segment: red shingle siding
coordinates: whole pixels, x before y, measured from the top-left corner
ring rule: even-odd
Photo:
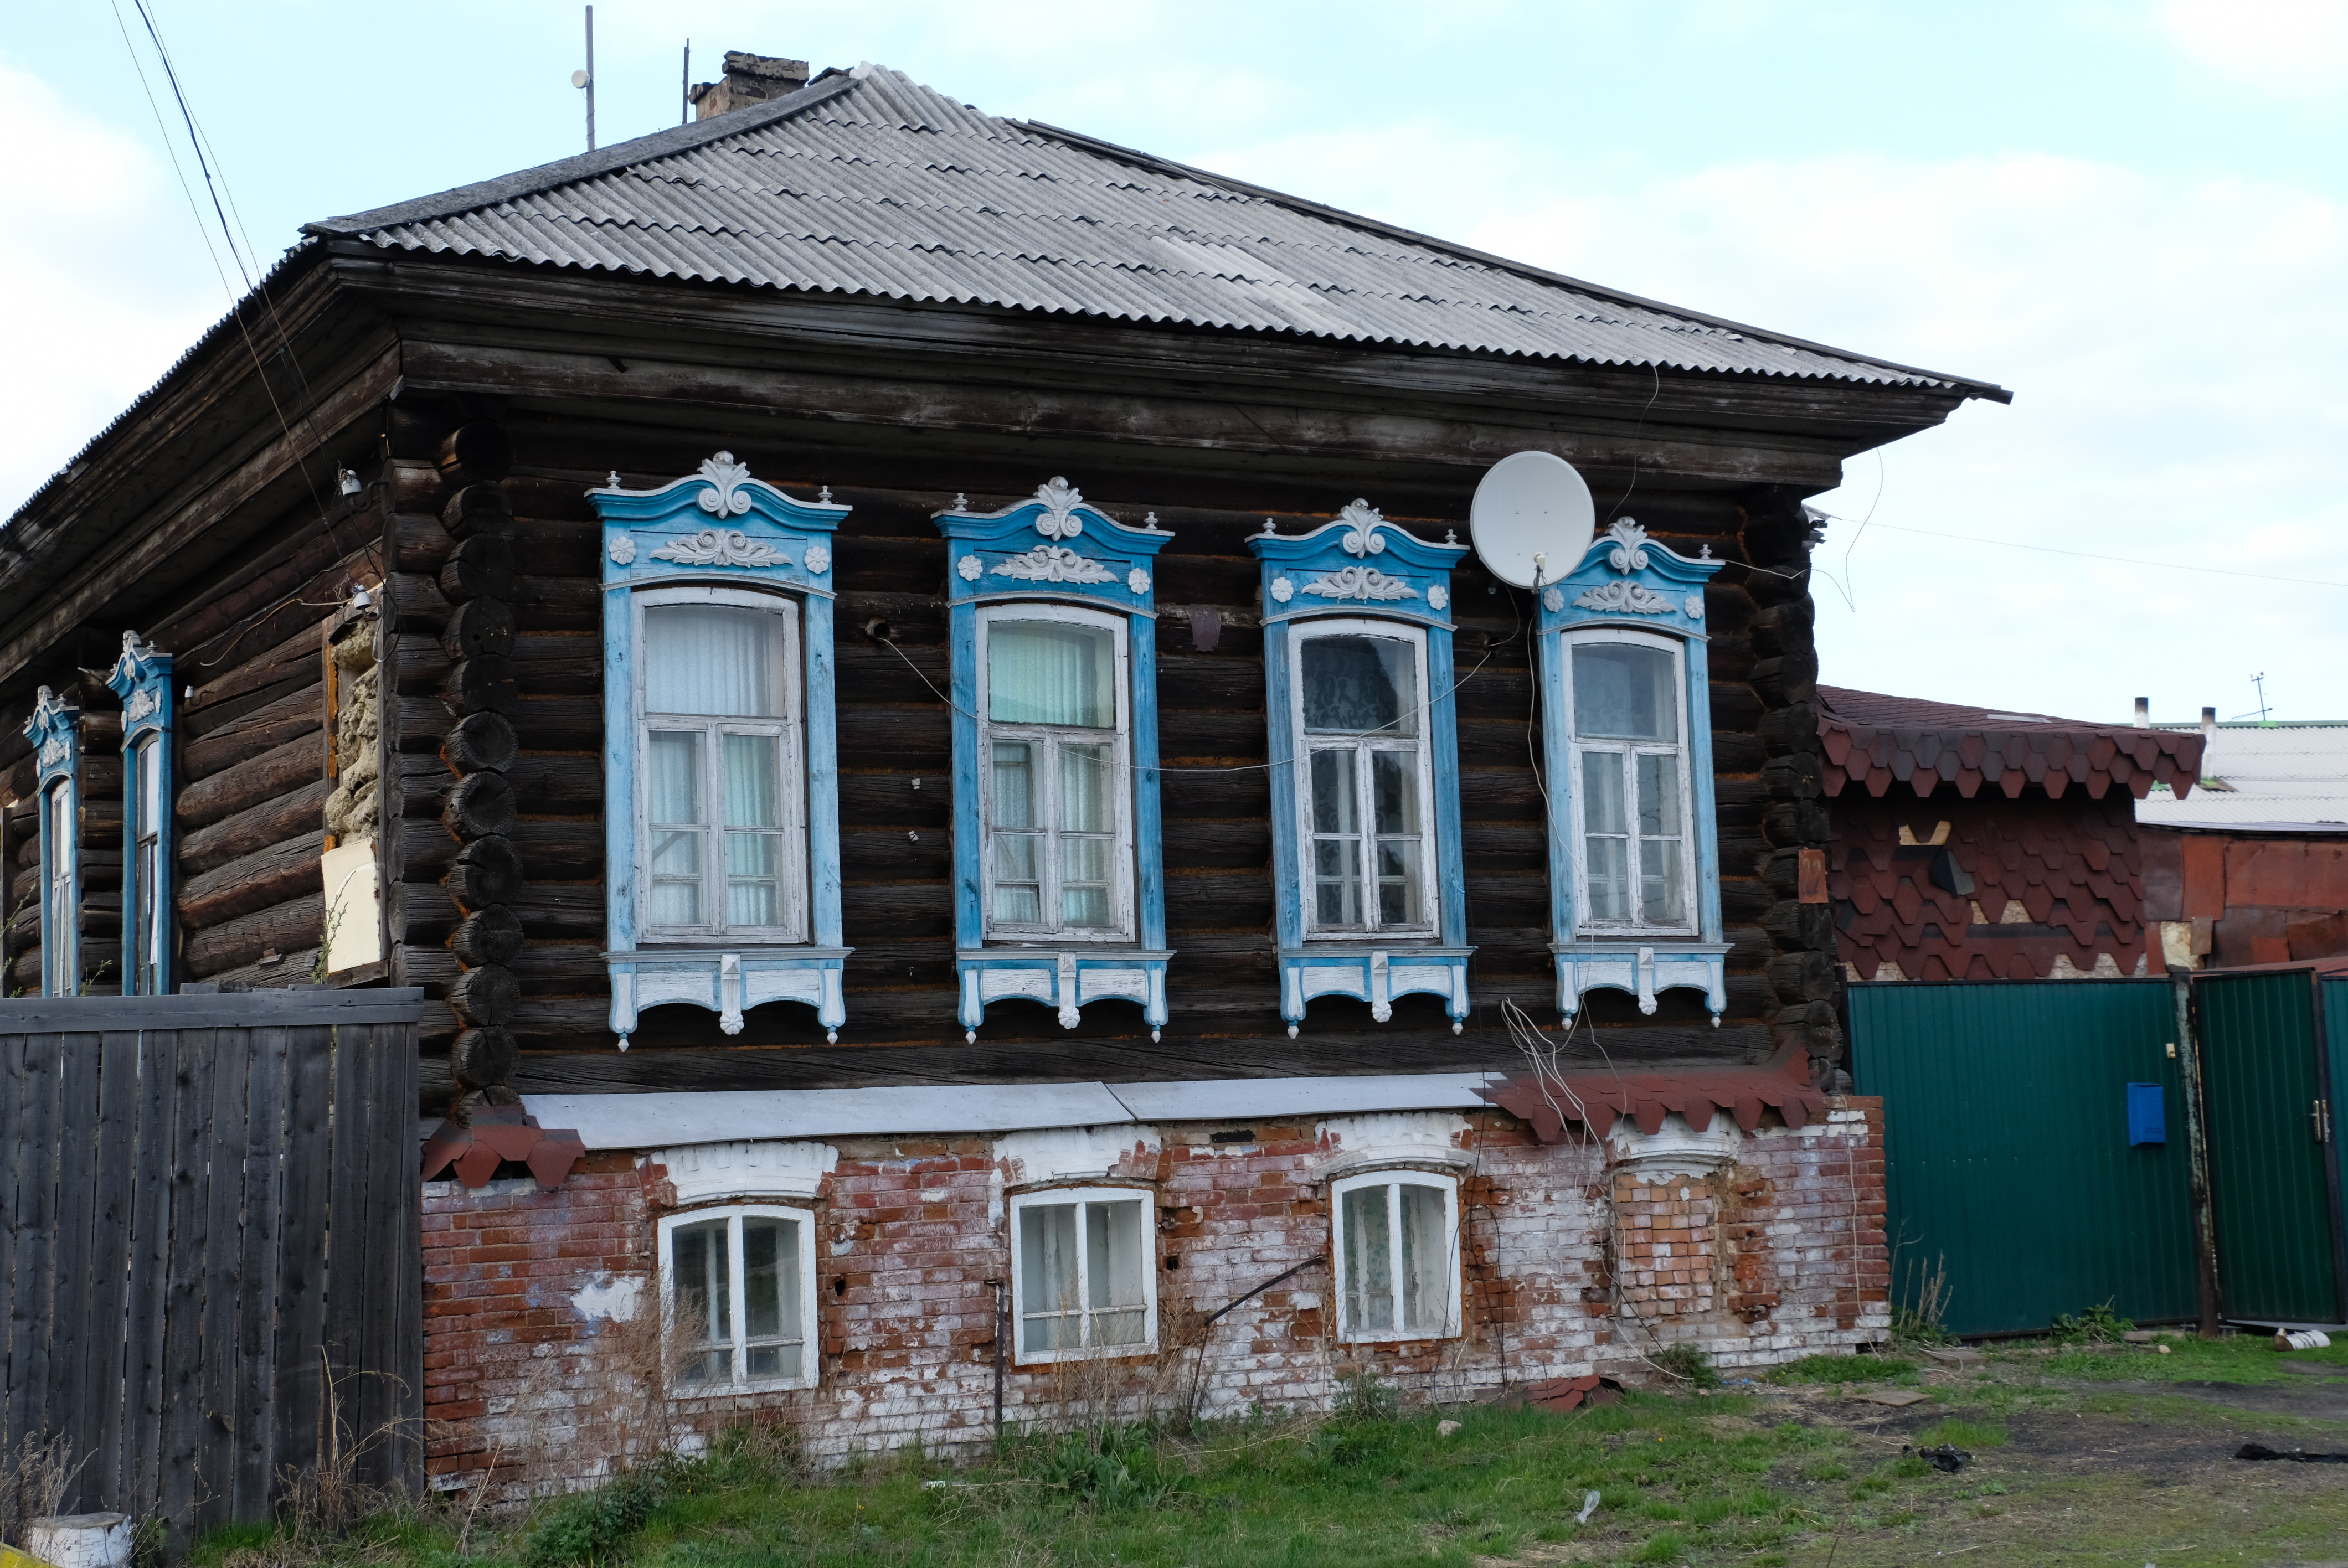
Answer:
[[[1835,902],[1838,957],[1861,980],[1893,977],[1929,980],[2044,979],[2065,968],[2093,974],[2101,960],[2123,976],[2158,963],[2157,938],[2148,940],[2137,829],[2128,796],[2044,798],[1915,799],[1902,785],[1882,800],[1847,795],[1834,802],[1829,891]],[[1942,850],[1975,884],[1969,898],[1935,886],[1931,873]],[[1941,821],[1950,825],[1945,845],[1931,845]],[[2019,905],[2027,920],[2008,923],[2009,905]],[[1918,844],[1900,843],[1903,827]]]
[[[1739,1136],[1735,1164],[1708,1177],[1618,1184],[1606,1142],[1539,1143],[1522,1122],[1497,1112],[1448,1120],[1460,1190],[1464,1333],[1457,1339],[1357,1345],[1334,1338],[1326,1180],[1347,1151],[1331,1122],[1251,1126],[1246,1142],[1214,1143],[1215,1125],[1168,1126],[1117,1173],[1153,1184],[1161,1348],[1154,1355],[1088,1366],[1009,1369],[1005,1402],[1013,1422],[1128,1418],[1197,1399],[1203,1409],[1326,1409],[1338,1377],[1367,1369],[1416,1399],[1458,1402],[1515,1385],[1625,1365],[1662,1342],[1693,1340],[1726,1366],[1754,1366],[1880,1337],[1889,1327],[1880,1114],[1876,1101],[1828,1099],[1821,1120]],[[435,1484],[459,1488],[493,1466],[505,1496],[592,1484],[622,1455],[695,1442],[744,1419],[790,1422],[814,1454],[983,1441],[992,1427],[994,1280],[1008,1272],[1005,1170],[987,1139],[835,1140],[841,1158],[814,1204],[821,1382],[812,1389],[674,1402],[651,1396],[654,1226],[674,1194],[663,1167],[598,1153],[555,1193],[509,1181],[470,1193],[451,1181],[426,1184],[427,1399]],[[1204,1317],[1292,1267],[1308,1267],[1208,1325]],[[1673,1237],[1669,1267],[1653,1252],[1657,1234]],[[612,1317],[631,1297],[640,1308],[632,1322]]]

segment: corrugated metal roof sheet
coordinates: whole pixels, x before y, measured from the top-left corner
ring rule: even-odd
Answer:
[[[2219,724],[2211,735],[2199,768],[2204,785],[2184,798],[2159,789],[2137,802],[2137,820],[2145,825],[2254,829],[2268,832],[2348,832],[2348,724]]]
[[[897,300],[960,303],[1625,365],[1941,387],[2004,399],[1993,384],[1876,360],[1640,300],[1043,126],[996,118],[878,67],[866,67],[763,105],[473,187],[308,227],[312,232],[408,250]]]

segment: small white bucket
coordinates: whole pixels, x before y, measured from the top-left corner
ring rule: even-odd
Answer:
[[[26,1525],[26,1552],[57,1568],[129,1568],[132,1559],[133,1530],[129,1516],[118,1512],[97,1512],[68,1516],[52,1516],[32,1519]]]

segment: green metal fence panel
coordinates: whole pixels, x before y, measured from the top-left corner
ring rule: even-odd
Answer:
[[[2170,985],[2157,979],[1991,983],[1862,982],[1849,989],[1856,1089],[1884,1099],[1889,1219],[1896,1304],[1916,1307],[1928,1276],[1944,1269],[1949,1291],[1943,1326],[1962,1335],[2043,1330],[2054,1317],[2109,1300],[2117,1313],[2142,1320],[2187,1319],[2197,1310],[2189,1205],[2190,1183]],[[2168,1142],[2130,1146],[2127,1084],[2160,1085]]]
[[[2312,974],[2302,969],[2196,979],[2195,985],[2210,1149],[2212,1205],[2222,1309],[2229,1317],[2257,1321],[2338,1322],[2340,1303],[2333,1268],[2332,1211],[2317,1103],[2324,1095],[2315,1047]]]

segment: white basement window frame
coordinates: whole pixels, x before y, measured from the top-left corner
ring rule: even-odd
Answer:
[[[1076,1359],[1155,1355],[1158,1348],[1159,1323],[1155,1243],[1155,1189],[1137,1186],[1083,1185],[1044,1188],[1013,1194],[1010,1206],[1014,1358],[1022,1366]]]
[[[817,1387],[820,1373],[820,1324],[816,1278],[815,1214],[808,1208],[771,1204],[741,1204],[685,1211],[660,1218],[657,1235],[664,1378],[671,1399]]]
[[[805,502],[750,476],[747,466],[720,451],[694,474],[646,491],[623,487],[617,477],[588,493],[601,518],[608,968],[612,993],[610,1028],[623,1050],[645,1008],[685,1003],[716,1012],[723,1034],[741,1033],[748,1009],[774,1000],[809,1005],[831,1041],[846,1020],[837,763],[831,537],[851,508],[830,501]],[[647,615],[690,604],[768,615],[778,713],[664,715],[649,710]],[[771,879],[754,856],[741,879],[725,876],[727,819],[747,807],[727,800],[726,748],[772,745],[777,792],[735,835],[775,856],[773,919],[728,917],[736,881],[750,897]],[[652,750],[654,734],[698,735],[698,823],[684,815],[654,822],[647,807],[658,785]],[[677,897],[689,883],[700,890],[693,919],[663,919],[662,889]],[[695,835],[702,841],[697,872],[668,882],[663,874]]]
[[[1331,1181],[1329,1191],[1333,1261],[1340,1340],[1354,1343],[1385,1343],[1456,1337],[1462,1332],[1462,1254],[1457,1177],[1415,1167],[1388,1166],[1350,1173]]]

